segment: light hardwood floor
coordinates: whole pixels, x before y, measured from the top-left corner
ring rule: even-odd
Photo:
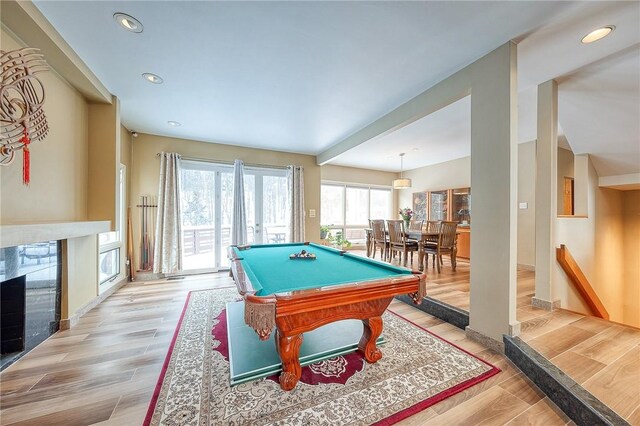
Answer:
[[[0,424],[47,425],[76,425],[87,424],[138,425],[143,420],[173,333],[188,291],[209,288],[234,286],[226,272],[182,280],[162,282],[132,283],[122,288],[84,316],[74,328],[56,334],[0,374]],[[445,400],[403,421],[402,425],[443,424],[566,424],[569,419],[504,357],[465,337],[464,332],[401,302],[394,301],[390,309],[500,367],[501,373],[463,392]]]
[[[517,275],[517,300],[516,317],[521,323],[521,338],[582,386],[632,424],[640,426],[640,330],[630,327],[560,309],[550,312],[531,306],[531,299],[535,291],[535,272],[519,269]],[[446,257],[440,274],[429,264],[426,270],[427,278],[427,294],[431,297],[464,310],[469,310],[470,266],[468,262],[459,261],[455,273],[451,269],[449,261]],[[353,251],[361,255],[366,255],[365,251]],[[417,268],[416,257],[411,267]]]

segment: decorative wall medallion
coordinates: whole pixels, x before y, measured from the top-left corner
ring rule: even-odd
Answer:
[[[45,93],[42,83],[34,74],[50,70],[39,49],[33,48],[24,48],[8,52],[0,51],[0,122],[1,126],[0,137],[0,165],[7,165],[13,162],[16,151],[23,150],[23,183],[28,186],[30,179],[30,156],[29,147],[30,143],[44,139],[49,131],[48,125],[43,108]]]

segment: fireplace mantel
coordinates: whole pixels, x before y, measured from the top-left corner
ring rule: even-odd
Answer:
[[[10,247],[47,241],[68,239],[108,232],[110,229],[110,221],[75,221],[73,222],[46,222],[22,224],[0,225],[0,248]]]

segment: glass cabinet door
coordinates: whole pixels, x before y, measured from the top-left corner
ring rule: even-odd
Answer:
[[[427,221],[427,198],[428,192],[418,192],[413,194],[413,209],[414,215],[413,220],[420,220]]]
[[[461,225],[470,225],[471,217],[470,218],[471,200],[471,192],[470,188],[463,188],[459,189],[454,189],[452,192],[452,220],[457,222]]]
[[[448,190],[442,191],[436,191],[430,193],[429,213],[429,220],[441,220],[445,221],[448,220]]]

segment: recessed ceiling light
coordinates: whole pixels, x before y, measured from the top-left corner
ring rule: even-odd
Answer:
[[[419,148],[415,147],[411,150],[415,151],[419,151]]]
[[[128,31],[136,33],[140,33],[143,31],[143,27],[142,23],[133,17],[127,14],[123,13],[115,13],[113,16],[114,20],[121,26]]]
[[[177,127],[181,126],[181,123],[180,123],[176,121],[170,121],[166,122],[171,126],[173,127]]]
[[[591,32],[585,36],[581,40],[583,44],[587,44],[592,43],[601,39],[605,37],[615,30],[615,26],[611,25],[612,26],[607,26],[599,28]]]
[[[155,84],[161,84],[163,83],[163,79],[157,75],[150,73],[143,73],[142,76],[144,78],[148,81]]]

